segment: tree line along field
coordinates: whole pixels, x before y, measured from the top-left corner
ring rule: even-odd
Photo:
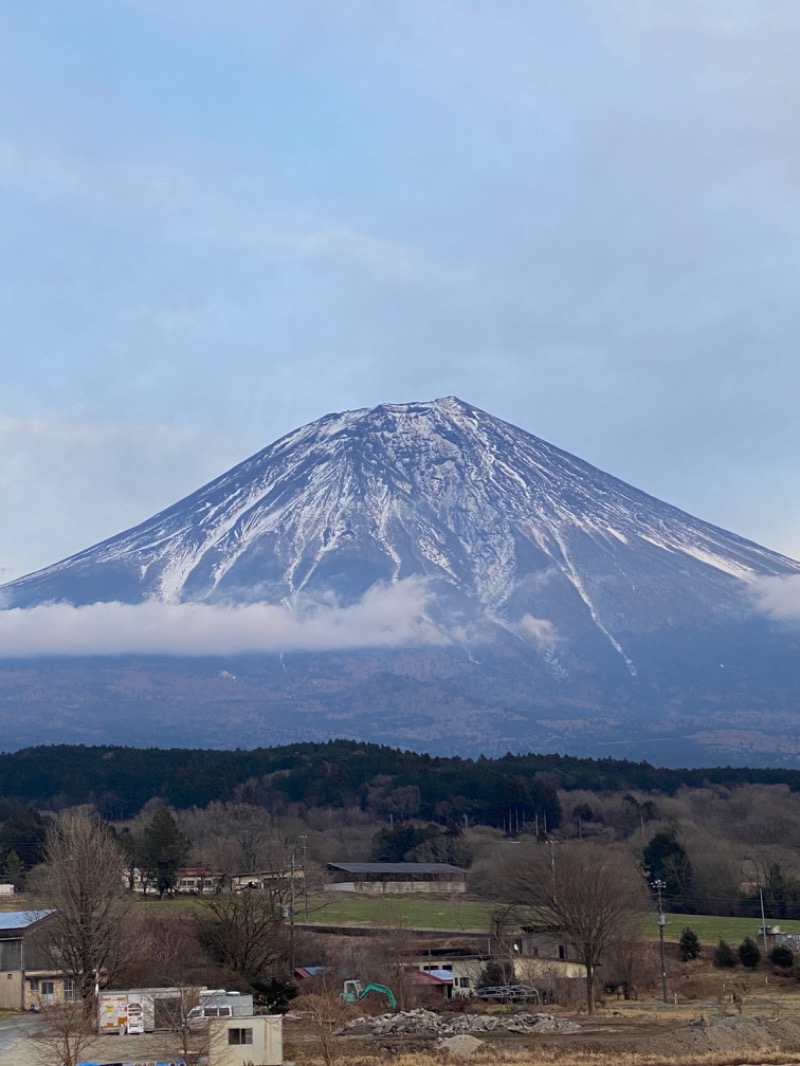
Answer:
[[[232,873],[274,868],[292,860],[305,867],[310,888],[317,891],[326,862],[383,861],[448,861],[467,868],[469,899],[490,904],[507,900],[500,872],[517,841],[546,841],[558,846],[590,844],[623,852],[644,879],[664,881],[664,906],[676,915],[667,937],[684,924],[682,916],[698,914],[759,922],[762,895],[767,922],[789,930],[800,917],[800,776],[773,770],[668,771],[637,763],[529,755],[473,760],[435,758],[346,740],[250,752],[150,751],[122,748],[51,747],[0,755],[0,877],[22,888],[39,860],[47,820],[74,806],[85,805],[110,825],[133,865],[155,864],[153,818],[164,809],[174,830],[172,865],[199,865]],[[466,918],[474,904],[464,900],[452,926],[481,927],[477,918]],[[430,927],[450,922],[445,909]],[[715,936],[698,931],[706,943]]]

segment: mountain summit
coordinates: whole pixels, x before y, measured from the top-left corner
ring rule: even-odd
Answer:
[[[0,588],[3,607],[101,603],[233,606],[262,603],[293,608],[312,602],[356,605],[373,589],[414,581],[426,590],[425,618],[437,638],[429,647],[391,651],[314,656],[314,692],[292,688],[293,713],[314,707],[322,732],[335,732],[327,713],[342,720],[342,704],[356,686],[382,724],[365,738],[430,744],[443,725],[413,728],[410,714],[387,732],[384,708],[399,722],[405,697],[440,719],[468,703],[474,733],[476,708],[491,709],[491,720],[473,748],[546,741],[559,748],[598,732],[597,722],[646,721],[645,731],[674,732],[677,719],[693,722],[721,709],[730,717],[766,703],[781,715],[800,694],[800,673],[784,657],[787,635],[774,633],[751,607],[754,582],[800,574],[800,564],[667,505],[546,442],[453,397],[332,414],[292,432],[153,518],[72,557]],[[352,704],[345,732],[364,734]]]

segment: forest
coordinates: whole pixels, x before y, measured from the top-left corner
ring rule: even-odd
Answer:
[[[157,866],[149,851],[154,823],[167,810],[178,834],[170,868],[186,863],[234,873],[279,867],[291,854],[305,865],[310,883],[328,861],[447,861],[469,869],[469,893],[478,898],[502,899],[496,873],[505,848],[511,841],[587,842],[624,850],[646,879],[663,881],[667,908],[686,913],[757,916],[762,896],[770,919],[800,918],[800,775],[792,771],[735,769],[669,770],[627,761],[510,754],[498,759],[441,758],[349,740],[248,751],[160,750],[120,747],[46,746],[0,755],[0,875],[21,887],[39,862],[47,825],[59,812],[87,808],[111,826],[132,864]]]
[[[661,769],[644,762],[531,754],[472,759],[439,757],[348,740],[335,740],[325,743],[304,743],[280,747],[233,751],[65,745],[41,746],[0,754],[0,796],[54,811],[79,804],[92,804],[103,817],[114,820],[132,817],[154,798],[176,809],[207,806],[211,802],[239,801],[278,807],[291,802],[334,809],[377,806],[376,792],[387,801],[385,814],[392,813],[392,793],[409,787],[419,789],[419,817],[444,822],[455,819],[503,827],[510,817],[526,826],[537,817],[553,830],[560,824],[561,812],[557,792],[584,790],[597,793],[633,791],[673,796],[682,788],[753,784],[786,786],[792,792],[800,791],[800,771],[760,768]]]

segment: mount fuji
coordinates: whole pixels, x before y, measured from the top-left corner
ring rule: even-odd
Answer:
[[[512,748],[645,757],[664,763],[740,762],[798,764],[799,633],[772,623],[757,610],[759,583],[796,577],[800,563],[699,520],[454,397],[333,414],[300,428],[137,527],[0,588],[7,620],[62,610],[65,625],[80,624],[104,606],[188,618],[201,607],[207,619],[250,618],[256,633],[188,654],[166,638],[160,652],[91,646],[0,660],[0,718],[7,743],[125,739],[132,744],[239,746],[344,735],[433,751],[495,754]]]

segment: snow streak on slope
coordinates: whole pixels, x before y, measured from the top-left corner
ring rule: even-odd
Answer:
[[[250,602],[289,603],[304,595],[353,602],[377,582],[393,583],[408,577],[423,577],[437,590],[441,611],[463,620],[467,603],[524,637],[523,618],[546,619],[560,636],[573,624],[598,631],[634,670],[624,645],[627,635],[743,607],[743,588],[752,578],[800,573],[799,564],[692,517],[637,490],[561,450],[453,397],[426,403],[391,405],[327,416],[284,437],[182,501],[122,535],[4,587],[6,606],[27,606],[48,601],[90,603],[97,600],[232,603]]]

